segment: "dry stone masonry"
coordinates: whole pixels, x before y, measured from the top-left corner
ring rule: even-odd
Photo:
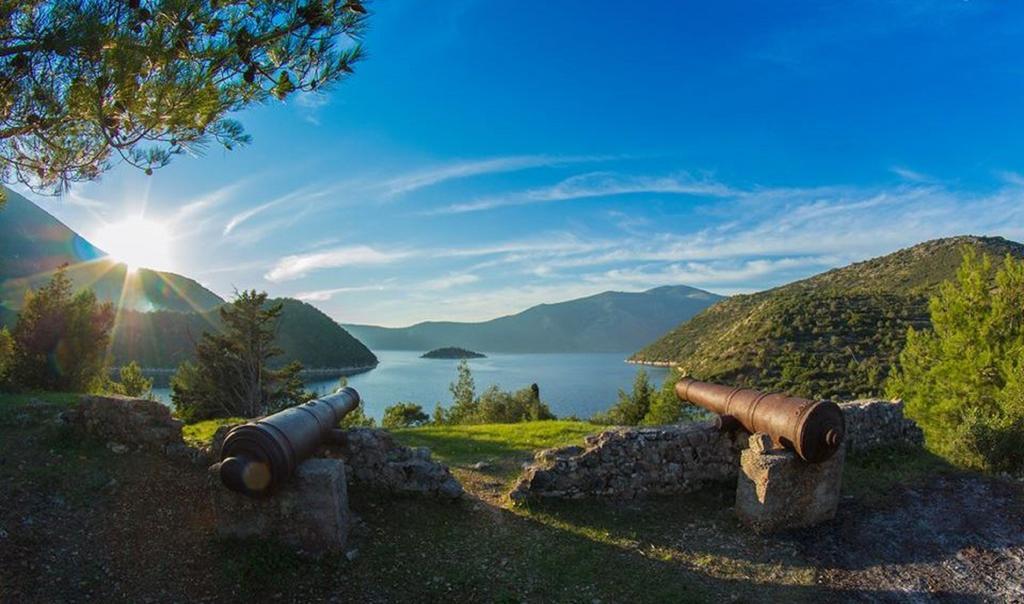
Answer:
[[[446,466],[431,459],[431,451],[425,447],[413,448],[402,445],[386,430],[367,428],[353,428],[345,431],[345,445],[326,445],[321,454],[326,457],[342,459],[347,466],[346,474],[350,486],[394,495],[434,497],[442,499],[456,499],[463,495],[463,488]],[[220,459],[220,448],[227,433],[234,425],[225,425],[216,431],[207,455],[211,463]]]
[[[168,407],[156,401],[115,395],[83,396],[79,403],[61,414],[61,419],[70,426],[107,442],[109,447],[116,452],[126,452],[129,448],[165,452],[184,446],[182,435],[182,423],[172,417]]]
[[[534,463],[527,467],[510,494],[512,501],[518,503],[534,500],[594,497],[635,498],[651,495],[664,495],[696,491],[709,483],[737,480],[740,452],[746,448],[748,435],[744,432],[719,432],[710,421],[688,425],[614,429],[587,438],[585,447],[574,446],[542,451],[536,455]],[[851,452],[863,452],[879,446],[922,446],[923,434],[913,421],[904,417],[902,402],[872,399],[841,403],[846,422],[846,449]]]

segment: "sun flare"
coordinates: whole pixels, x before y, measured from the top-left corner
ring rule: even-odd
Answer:
[[[164,225],[139,217],[133,217],[122,221],[105,225],[97,235],[96,245],[118,261],[126,264],[130,272],[141,268],[146,268],[158,270],[167,270],[171,268],[171,235]]]

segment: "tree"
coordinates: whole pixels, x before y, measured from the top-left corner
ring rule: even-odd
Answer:
[[[27,388],[57,391],[83,392],[99,389],[106,378],[106,355],[115,313],[110,303],[99,304],[92,290],[85,290],[73,295],[71,282],[64,267],[60,267],[47,284],[38,290],[27,292],[13,333],[14,351],[13,378],[17,385]]]
[[[431,419],[423,410],[421,406],[410,402],[400,402],[385,409],[381,425],[385,428],[397,428],[413,426],[419,426],[427,423]]]
[[[266,292],[242,291],[230,305],[222,306],[219,310],[223,331],[219,333],[204,333],[196,349],[197,364],[183,363],[172,381],[172,398],[179,416],[189,422],[216,417],[257,417],[306,400],[306,394],[298,374],[302,366],[294,361],[280,369],[272,369],[269,362],[282,353],[275,343],[275,329],[282,311],[281,303],[268,304]]]
[[[14,346],[13,339],[6,327],[0,327],[0,387],[4,386],[10,369],[13,363],[14,351]]]
[[[618,425],[639,425],[647,415],[651,407],[654,390],[650,384],[647,372],[643,369],[639,369],[636,374],[631,394],[619,389],[618,402],[605,412],[597,415],[592,419],[597,423],[604,423]]]
[[[359,0],[46,0],[0,1],[0,182],[21,182],[33,188],[47,188],[96,178],[115,156],[150,173],[180,153],[198,154],[212,141],[229,148],[250,141],[240,125],[225,116],[270,98],[284,99],[295,92],[320,90],[346,78],[363,55],[359,41],[365,28],[366,11]]]
[[[109,389],[114,393],[139,398],[151,396],[153,381],[143,375],[141,368],[134,360],[127,365],[120,367],[119,372],[119,382],[110,382]]]
[[[449,385],[449,389],[453,397],[453,403],[446,413],[448,423],[456,424],[465,423],[476,414],[477,408],[475,400],[475,384],[467,360],[461,360],[457,366],[457,379]]]
[[[955,280],[944,283],[929,304],[932,330],[909,329],[905,346],[899,358],[899,365],[887,382],[887,394],[906,400],[908,415],[916,420],[924,430],[930,447],[953,460],[966,465],[990,469],[1006,469],[1009,464],[1022,468],[1019,454],[1015,463],[1006,453],[1006,445],[1024,439],[1024,414],[1019,395],[1024,391],[1024,270],[1024,263],[1008,256],[994,276],[991,259],[965,247],[963,261]]]
[[[701,408],[691,405],[685,405],[678,397],[675,390],[676,383],[681,379],[682,375],[675,367],[668,374],[660,389],[652,393],[650,408],[644,417],[641,423],[647,425],[664,425],[692,421],[707,415]]]

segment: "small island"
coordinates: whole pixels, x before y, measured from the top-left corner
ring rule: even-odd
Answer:
[[[484,354],[457,347],[443,347],[424,353],[420,358],[437,359],[458,359],[487,358]]]

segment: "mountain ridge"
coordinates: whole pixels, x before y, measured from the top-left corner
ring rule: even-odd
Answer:
[[[394,328],[357,324],[343,324],[351,333],[375,350],[430,350],[441,347],[454,346],[486,352],[627,352],[724,297],[689,286],[662,286],[641,292],[622,292],[608,291],[562,302],[538,304],[520,312],[481,322],[425,321],[406,327]]]
[[[186,312],[205,312],[225,303],[223,299],[191,278],[176,273],[142,268],[129,272],[127,266],[112,259],[107,254],[45,210],[23,196],[5,187],[6,202],[0,209],[0,290],[0,304],[10,310],[17,310],[26,291],[43,286],[60,266],[67,265],[67,274],[76,288],[91,288],[101,301],[108,301],[138,310],[172,310]]]

